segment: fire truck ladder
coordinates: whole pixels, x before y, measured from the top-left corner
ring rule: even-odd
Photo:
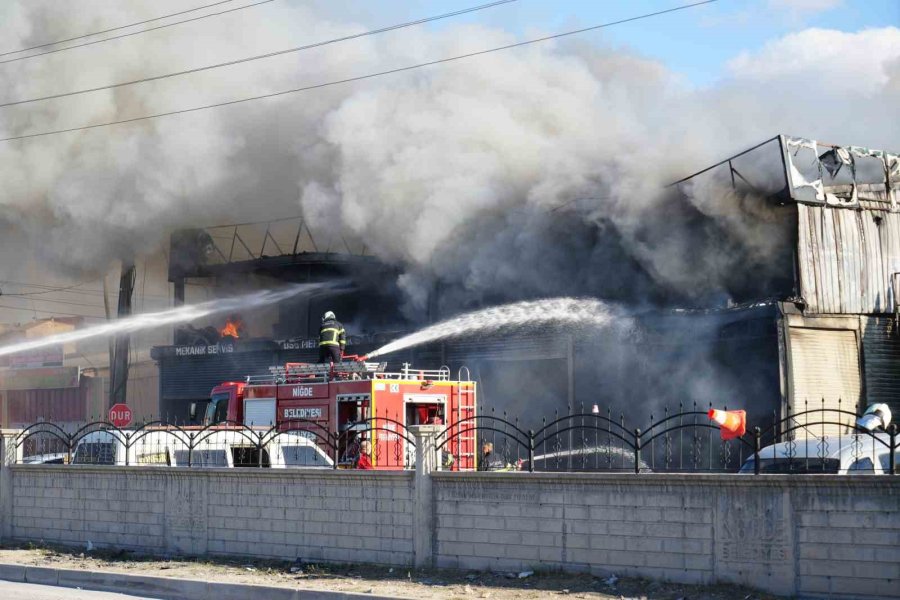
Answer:
[[[475,470],[476,444],[476,423],[468,421],[461,425],[465,419],[470,419],[475,416],[476,409],[474,384],[470,380],[469,368],[463,367],[459,369],[458,381],[460,382],[457,391],[457,409],[456,422],[461,431],[472,430],[457,436],[454,455],[458,458],[461,471],[463,467],[463,458],[470,466],[465,469],[470,470]]]

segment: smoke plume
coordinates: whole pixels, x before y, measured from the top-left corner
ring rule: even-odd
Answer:
[[[353,237],[404,272],[400,280],[411,314],[423,308],[428,290],[439,284],[446,307],[552,295],[588,295],[642,302],[740,296],[739,267],[761,278],[785,246],[786,227],[775,210],[747,210],[747,197],[709,187],[685,187],[686,199],[661,191],[664,184],[777,133],[892,149],[900,148],[900,29],[887,27],[854,33],[808,30],[776,40],[759,52],[736,57],[722,82],[696,89],[656,61],[598,42],[574,41],[536,45],[421,70],[254,103],[119,126],[0,144],[0,228],[48,267],[73,276],[102,270],[123,256],[149,252],[163,244],[173,228],[304,214],[318,233]],[[125,118],[328,81],[515,42],[514,34],[486,26],[462,25],[433,30],[412,29],[196,75],[69,98],[0,109],[0,129],[6,136]],[[277,2],[262,7],[96,46],[0,65],[0,97],[8,101],[159,74],[364,31],[367,27],[329,11],[326,3]],[[120,4],[33,0],[7,3],[0,9],[0,38],[9,50],[155,16],[182,6],[174,2]]]

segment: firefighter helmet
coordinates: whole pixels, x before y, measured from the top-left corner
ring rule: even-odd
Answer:
[[[322,319],[323,321],[330,320],[336,320],[336,317],[333,311],[328,311],[323,315]]]

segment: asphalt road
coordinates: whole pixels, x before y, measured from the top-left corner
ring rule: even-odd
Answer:
[[[4,600],[153,600],[144,597],[120,594],[51,586],[0,581],[0,597]]]

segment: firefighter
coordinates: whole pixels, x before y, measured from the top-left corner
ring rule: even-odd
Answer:
[[[325,363],[330,362],[334,363],[341,362],[346,343],[345,335],[345,331],[341,323],[336,320],[335,314],[331,311],[327,311],[322,318],[322,322],[319,335],[319,363]]]
[[[502,471],[511,470],[509,465],[507,465],[503,459],[495,454],[494,451],[493,443],[489,442],[485,442],[482,446],[482,455],[478,465],[478,471]]]
[[[367,440],[363,440],[360,444],[359,449],[359,453],[354,468],[357,469],[369,470],[374,469],[370,459],[371,449],[371,442]]]

